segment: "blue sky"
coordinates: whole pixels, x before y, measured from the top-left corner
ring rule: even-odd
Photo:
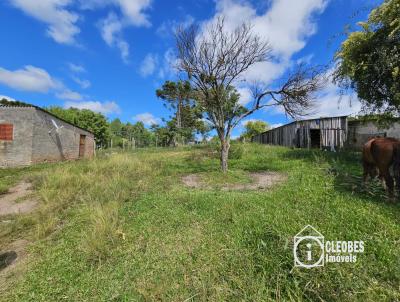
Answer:
[[[173,79],[177,76],[171,64],[174,60],[174,48],[173,29],[179,24],[188,25],[194,22],[205,24],[212,21],[219,15],[224,15],[228,26],[233,28],[244,21],[252,21],[256,32],[271,43],[275,61],[256,66],[245,75],[248,80],[258,79],[269,85],[275,85],[296,62],[303,61],[313,64],[328,64],[345,36],[341,35],[346,24],[353,24],[366,18],[370,9],[382,1],[340,0],[273,0],[255,1],[233,0],[180,0],[174,1],[144,0],[4,0],[0,4],[0,35],[5,43],[0,49],[0,94],[40,106],[58,105],[92,109],[103,113],[110,118],[118,117],[123,121],[134,122],[140,120],[148,125],[170,115],[155,96],[155,89],[161,86],[164,81]],[[338,103],[339,90],[333,85],[328,85],[321,94],[314,116],[326,116],[359,112],[360,105],[354,96],[350,107],[347,96]],[[257,112],[250,119],[262,119],[274,125],[288,122],[281,109]],[[245,84],[239,87],[244,105],[248,101],[249,92]],[[235,136],[241,131],[240,127],[234,132]]]

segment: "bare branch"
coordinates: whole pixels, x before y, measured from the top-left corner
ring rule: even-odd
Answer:
[[[259,36],[253,33],[252,27],[249,23],[244,23],[232,31],[227,30],[223,17],[208,25],[200,31],[199,27],[195,25],[185,28],[179,28],[176,33],[176,43],[178,58],[178,70],[186,74],[196,92],[196,100],[201,106],[216,130],[221,141],[221,160],[222,170],[226,171],[227,165],[227,153],[229,149],[229,142],[231,133],[241,120],[262,108],[274,106],[282,106],[287,114],[293,117],[305,115],[313,106],[315,93],[323,84],[322,73],[316,69],[306,68],[302,66],[289,75],[284,84],[278,90],[270,90],[258,83],[254,86],[253,93],[254,98],[251,108],[246,108],[239,103],[239,95],[233,86],[250,67],[257,63],[264,62],[271,59],[271,49],[268,43]]]

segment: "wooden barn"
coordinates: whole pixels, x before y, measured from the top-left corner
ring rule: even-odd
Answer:
[[[297,121],[269,130],[252,138],[252,141],[264,144],[278,145],[290,147],[307,148],[319,148],[323,149],[336,150],[344,147],[346,141],[347,131],[347,116],[339,116],[337,117],[321,118]]]

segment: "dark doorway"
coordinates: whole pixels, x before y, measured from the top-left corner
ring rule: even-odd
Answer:
[[[79,150],[79,158],[83,158],[84,156],[85,151],[85,147],[86,135],[80,135]]]
[[[301,146],[301,138],[300,129],[297,129],[296,131],[295,146],[298,148],[302,147]]]
[[[310,129],[311,149],[312,148],[320,148],[321,146],[321,130],[319,129]]]

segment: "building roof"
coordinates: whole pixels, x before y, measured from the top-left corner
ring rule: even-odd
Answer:
[[[0,102],[0,108],[32,108],[41,111],[58,119],[62,121],[75,127],[90,133],[94,135],[95,134],[91,131],[87,129],[83,128],[64,119],[38,106],[21,102],[14,102],[17,104],[10,104],[12,102],[9,102],[9,104],[2,104]]]

